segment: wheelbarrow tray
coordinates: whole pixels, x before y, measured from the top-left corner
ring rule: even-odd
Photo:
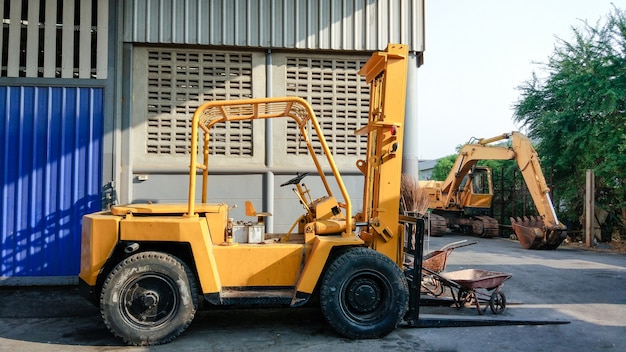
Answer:
[[[463,288],[470,290],[481,289],[485,289],[490,290],[501,286],[504,281],[512,277],[512,274],[476,269],[466,269],[457,271],[441,273],[439,275],[446,280],[457,284]]]
[[[448,258],[453,250],[478,243],[476,241],[470,242],[466,240],[460,240],[462,241],[453,242],[446,245],[437,250],[423,255],[422,260],[422,284],[423,292],[437,297],[444,293],[444,286],[440,283],[444,280],[434,276],[445,270]],[[409,263],[413,263],[410,259]]]
[[[460,240],[462,241],[453,242],[446,245],[437,250],[423,255],[422,263],[422,267],[431,271],[438,273],[445,270],[448,258],[453,250],[463,247],[471,245],[477,244],[477,241],[469,242],[466,240]]]
[[[449,252],[447,251],[437,250],[429,253],[423,257],[422,267],[430,270],[434,272],[440,272],[445,270],[447,259]]]

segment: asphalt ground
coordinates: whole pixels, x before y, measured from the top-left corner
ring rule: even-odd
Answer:
[[[563,246],[554,251],[531,251],[522,249],[517,242],[502,238],[480,239],[450,234],[440,238],[432,238],[425,244],[430,251],[457,240],[477,240],[477,244],[454,250],[448,260],[446,272],[468,269],[478,269],[511,273],[512,277],[504,283],[502,290],[507,300],[506,311],[496,316],[488,309],[482,317],[470,306],[460,309],[452,307],[420,307],[421,318],[472,319],[550,321],[560,324],[469,327],[421,328],[400,327],[384,338],[375,340],[349,340],[335,334],[316,307],[273,309],[218,310],[199,312],[186,332],[169,344],[149,347],[131,347],[122,345],[106,328],[97,309],[80,296],[76,287],[0,287],[0,351],[248,351],[252,350],[291,351],[507,351],[626,351],[626,254]]]

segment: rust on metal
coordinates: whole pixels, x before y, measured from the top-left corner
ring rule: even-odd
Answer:
[[[557,248],[566,236],[565,231],[561,227],[553,228],[548,228],[540,217],[531,216],[522,218],[510,218],[512,227],[522,247],[526,249],[545,249],[552,250]]]

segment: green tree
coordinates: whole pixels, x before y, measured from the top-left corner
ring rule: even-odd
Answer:
[[[449,155],[438,159],[433,169],[431,177],[432,180],[440,181],[444,181],[447,177],[456,159],[457,155]]]
[[[596,175],[597,202],[612,214],[618,214],[626,205],[626,12],[615,7],[603,20],[592,26],[586,22],[579,28],[573,28],[573,39],[569,41],[558,39],[556,47],[548,62],[542,65],[542,79],[535,74],[519,87],[521,94],[519,101],[514,106],[515,120],[527,128],[528,135],[538,141],[537,149],[544,165],[550,165],[554,168],[555,202],[569,219],[577,219],[583,213],[583,205],[586,169],[593,169]]]

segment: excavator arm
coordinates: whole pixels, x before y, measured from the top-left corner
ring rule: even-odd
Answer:
[[[550,195],[550,190],[546,182],[540,166],[538,154],[532,146],[529,139],[525,136],[516,132],[512,132],[512,148],[515,153],[515,158],[537,210],[539,214],[539,218],[521,219],[515,219],[511,218],[511,222],[516,235],[523,248],[542,249],[556,249],[560,244],[566,235],[564,231],[567,228],[559,222]]]

